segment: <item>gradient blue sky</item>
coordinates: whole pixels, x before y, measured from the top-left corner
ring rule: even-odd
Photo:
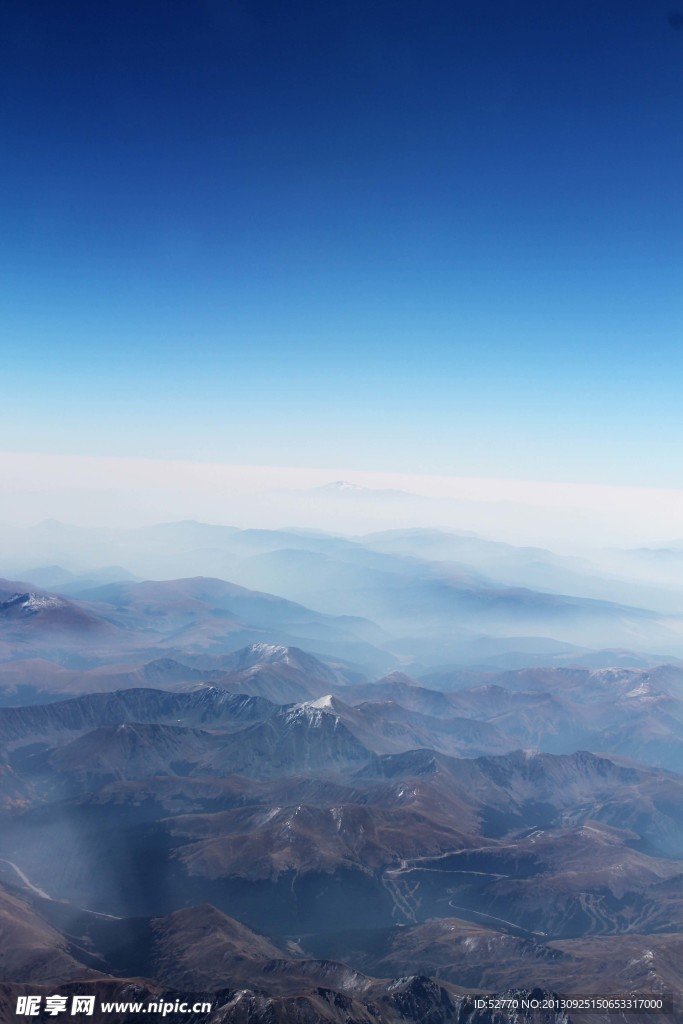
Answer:
[[[308,0],[5,0],[0,7],[0,261],[4,450],[270,464],[676,486],[681,485],[683,331],[683,34],[661,0]]]

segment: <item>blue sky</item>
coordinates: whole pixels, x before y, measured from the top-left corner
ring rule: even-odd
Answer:
[[[0,306],[5,450],[301,466],[343,465],[360,470],[679,486],[683,425],[680,402],[683,325],[683,34],[670,24],[671,4],[652,0],[550,2],[355,0],[191,0],[166,2],[6,0],[0,11]]]

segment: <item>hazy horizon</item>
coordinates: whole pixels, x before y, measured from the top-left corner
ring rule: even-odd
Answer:
[[[275,466],[242,466],[188,461],[1,454],[3,504],[0,519],[7,526],[31,526],[51,518],[82,527],[142,526],[191,519],[241,527],[300,527],[352,535],[393,528],[433,528],[471,532],[516,544],[549,546],[567,551],[589,547],[654,545],[677,541],[683,531],[683,490],[476,477],[469,478],[403,473],[370,473],[342,467],[319,468]]]

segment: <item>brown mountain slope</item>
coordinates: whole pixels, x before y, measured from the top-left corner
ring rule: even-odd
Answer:
[[[50,982],[58,983],[74,979],[90,979],[105,976],[99,972],[93,970],[77,960],[70,949],[67,939],[38,916],[27,902],[0,886],[0,979],[7,982],[14,981],[43,983]]]
[[[151,923],[153,947],[152,955],[154,977],[162,984],[170,984],[177,988],[196,991],[213,990],[231,985],[238,975],[248,975],[254,963],[282,959],[282,952],[267,939],[209,905],[180,910],[164,918],[154,919]]]

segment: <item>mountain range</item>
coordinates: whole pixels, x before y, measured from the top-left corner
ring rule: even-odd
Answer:
[[[475,538],[404,533],[349,540],[301,534],[266,531],[238,531],[178,523],[164,532],[170,540],[190,536],[237,549],[242,570],[288,568],[292,595],[306,576],[310,603],[210,576],[140,581],[135,564],[121,570],[50,563],[33,579],[0,583],[0,976],[0,1005],[27,990],[170,993],[208,993],[213,1008],[196,1013],[194,1024],[453,1021],[492,1024],[494,1016],[469,997],[493,992],[660,993],[682,1000],[683,851],[683,667],[676,658],[677,615],[591,596],[556,593],[514,583],[515,566],[577,580],[590,572],[583,560],[558,560],[542,552],[500,551]],[[479,566],[445,562],[456,549],[479,557]],[[597,639],[593,649],[573,642],[589,632]],[[100,565],[127,563],[121,548]],[[657,656],[657,642],[671,643],[669,658]],[[675,1013],[637,1018],[673,1022]],[[608,642],[632,641],[615,653]],[[150,550],[164,531],[151,530]]]
[[[469,534],[443,530],[397,530],[346,538],[313,531],[244,529],[193,522],[168,523],[136,530],[84,529],[50,521],[12,534],[4,558],[8,576],[84,601],[97,600],[96,591],[138,580],[210,578],[228,580],[247,589],[269,593],[332,617],[372,622],[337,624],[384,653],[384,670],[410,661],[426,667],[454,660],[480,667],[516,667],[524,664],[575,663],[576,658],[588,658],[592,667],[616,663],[599,652],[623,650],[630,665],[635,657],[658,660],[683,657],[683,594],[674,571],[658,579],[639,576],[642,552],[624,552],[620,563],[614,551],[596,550],[577,556],[560,555],[542,548],[517,547]],[[297,623],[297,630],[279,638],[284,643],[298,643],[320,653],[335,653],[322,632],[301,631],[302,619],[285,615],[278,625]],[[369,664],[373,657],[370,650],[347,651],[349,660]],[[121,604],[132,597],[113,591],[103,596]],[[266,625],[241,613],[248,624]],[[375,651],[372,669],[382,668]],[[342,642],[339,630],[333,629],[335,641]],[[400,663],[391,664],[387,649]],[[257,638],[242,636],[242,644]]]

